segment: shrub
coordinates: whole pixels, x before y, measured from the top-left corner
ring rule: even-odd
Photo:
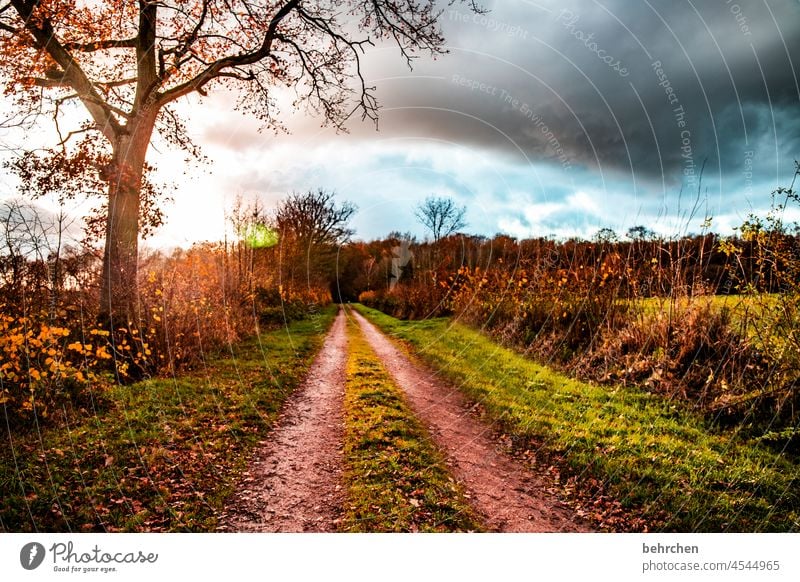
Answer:
[[[202,361],[208,353],[252,333],[255,328],[254,317],[234,279],[228,275],[225,249],[221,245],[203,244],[187,250],[177,250],[167,256],[157,253],[141,259],[139,290],[139,318],[127,329],[119,329],[117,350],[126,350],[131,357],[131,377],[137,377],[172,372],[182,367],[191,367]]]
[[[258,287],[255,291],[255,310],[258,315],[260,323],[267,325],[275,325],[305,319],[319,308],[331,302],[330,292],[317,289],[308,289],[301,292],[287,293],[281,287],[273,288]]]
[[[34,417],[48,418],[56,408],[68,405],[82,406],[101,391],[105,381],[103,372],[112,356],[109,350],[108,332],[97,329],[72,331],[46,322],[47,314],[43,314],[38,317],[0,314],[0,396],[0,402],[10,423],[17,425],[30,422]],[[0,311],[6,307],[0,304]]]
[[[732,324],[730,311],[705,300],[673,301],[672,307],[651,312],[641,310],[615,333],[605,336],[602,343],[581,364],[584,375],[600,381],[610,381],[643,386],[653,392],[682,400],[705,412],[722,409],[735,397],[744,394],[755,386],[763,386],[767,380],[768,366],[759,352],[748,339],[737,332]]]
[[[373,307],[376,302],[378,297],[378,293],[373,290],[368,290],[370,291],[365,291],[359,294],[358,301],[362,304]]]

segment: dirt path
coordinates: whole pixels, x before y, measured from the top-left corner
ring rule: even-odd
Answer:
[[[404,354],[381,332],[357,313],[350,311],[360,325],[367,339],[397,384],[406,392],[410,404],[419,418],[428,427],[435,442],[446,455],[454,475],[465,487],[472,497],[476,510],[483,515],[489,530],[508,532],[545,532],[588,531],[588,526],[584,524],[566,507],[545,491],[545,485],[514,459],[500,451],[492,438],[490,429],[468,414],[467,404],[461,394],[435,377],[432,373],[413,362]]]
[[[336,523],[340,515],[344,491],[342,485],[342,410],[347,354],[347,342],[344,312],[340,311],[302,386],[289,398],[275,428],[261,445],[236,491],[220,518],[219,531],[270,532],[336,532]]]

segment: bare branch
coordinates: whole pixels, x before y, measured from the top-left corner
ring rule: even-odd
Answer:
[[[64,43],[63,45],[65,49],[70,51],[89,52],[119,48],[136,48],[137,44],[137,38],[131,38],[129,39],[109,39],[94,41],[86,43]]]
[[[71,84],[67,81],[63,79],[39,78],[34,78],[33,81],[36,86],[44,88],[64,88],[71,87]]]
[[[221,72],[228,68],[256,63],[269,55],[279,26],[284,19],[299,5],[299,0],[288,0],[275,15],[270,22],[261,45],[257,50],[247,53],[224,57],[212,63],[201,72],[193,78],[161,94],[158,102],[162,105],[175,100],[202,87],[210,81],[218,77]]]
[[[136,83],[138,79],[135,77],[130,78],[122,79],[110,81],[96,81],[94,85],[107,89],[128,85]]]
[[[204,24],[205,24],[208,13],[209,4],[208,0],[203,0],[203,5],[200,17],[189,35],[178,45],[172,49],[162,51],[163,54],[174,54],[174,58],[175,62],[180,61],[190,49],[192,44],[197,40]]]

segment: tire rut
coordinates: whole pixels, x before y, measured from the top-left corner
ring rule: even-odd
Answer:
[[[219,520],[219,531],[261,532],[336,532],[345,493],[342,484],[343,451],[342,446],[343,423],[342,413],[346,363],[348,351],[344,312],[340,310],[331,329],[311,366],[304,382],[288,399],[273,429],[259,447]]]
[[[563,504],[545,490],[545,483],[512,457],[499,450],[490,428],[470,415],[466,399],[455,389],[435,377],[433,373],[414,362],[392,343],[390,339],[359,314],[350,310],[363,331],[369,343],[399,387],[403,389],[415,414],[427,425],[436,444],[445,454],[455,478],[459,480],[471,496],[474,507],[483,517],[489,530],[505,532],[567,532],[590,531],[588,526]]]

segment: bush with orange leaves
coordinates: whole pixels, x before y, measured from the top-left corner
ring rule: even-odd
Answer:
[[[369,290],[360,293],[358,299],[359,303],[369,306],[374,306],[375,303],[378,297],[378,293],[373,290]]]
[[[10,423],[16,424],[34,417],[47,418],[55,408],[70,404],[84,405],[94,395],[91,390],[102,387],[107,361],[113,357],[109,350],[108,332],[97,329],[71,331],[67,328],[48,324],[41,318],[0,314],[0,402]],[[0,304],[0,310],[5,310],[5,306]]]
[[[121,334],[129,340],[116,348],[125,351],[131,362],[127,373],[134,377],[175,372],[179,368],[196,366],[210,353],[256,332],[260,325],[302,318],[319,306],[327,305],[332,300],[328,289],[308,288],[289,293],[279,287],[270,292],[258,287],[259,281],[241,281],[235,274],[233,258],[223,245],[209,243],[195,246],[187,250],[177,250],[169,255],[155,253],[143,259],[141,268],[139,321],[134,323],[129,334]],[[280,310],[280,318],[274,321],[270,314],[273,306]]]

